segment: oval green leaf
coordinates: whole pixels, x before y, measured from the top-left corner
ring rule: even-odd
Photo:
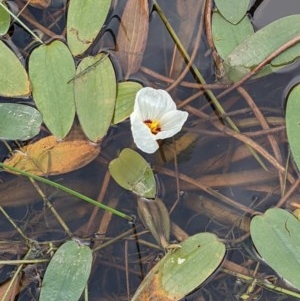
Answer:
[[[122,187],[133,192],[139,196],[147,198],[154,198],[156,194],[156,184],[153,172],[150,166],[146,160],[139,154],[135,151],[128,148],[124,148],[121,152],[118,158],[112,160],[109,164],[109,170],[111,175],[116,182]]]
[[[288,96],[286,108],[286,114],[285,118],[286,124],[287,136],[292,155],[295,162],[300,171],[300,141],[299,137],[300,129],[300,117],[299,113],[300,103],[300,84],[294,87]]]
[[[254,217],[251,222],[250,229],[253,242],[260,255],[268,264],[272,268],[281,276],[291,283],[296,288],[300,289],[300,223],[295,216],[285,210],[277,208],[273,208],[266,211],[264,215]]]
[[[42,45],[35,49],[30,56],[29,61],[29,74],[33,89],[33,97],[37,107],[42,114],[44,122],[53,135],[62,140],[69,132],[74,120],[75,114],[74,93],[72,80],[75,74],[75,65],[71,53],[65,44],[59,41],[55,41],[48,45]]]
[[[42,117],[40,113],[36,109],[26,105],[20,104],[6,103],[2,103],[0,106],[0,139],[13,140],[25,140],[29,139],[33,137],[39,133],[42,121]]]
[[[239,23],[235,25],[229,22],[225,19],[218,12],[214,12],[212,16],[212,32],[214,44],[219,55],[223,60],[228,56],[230,52],[249,36],[255,32],[248,16],[245,16]]]
[[[0,7],[0,34],[1,36],[6,34],[10,26],[10,16],[8,12],[1,6]],[[4,3],[3,5],[5,5]]]
[[[61,246],[56,252],[50,262],[45,273],[42,285],[40,297],[39,301],[78,301],[87,283],[90,274],[92,262],[92,252],[89,247],[81,245],[74,241],[68,241]]]
[[[108,56],[101,53],[96,56],[84,58],[79,65],[77,69],[74,81],[75,83],[75,101],[77,114],[82,128],[87,137],[94,142],[98,142],[106,133],[112,121],[116,97],[116,79],[113,66]]]
[[[67,39],[68,45],[73,55],[76,56],[81,54],[90,47],[93,42],[100,31],[107,17],[108,12],[111,5],[111,0],[70,0],[69,3],[67,18]]]
[[[233,24],[237,24],[241,19],[243,19],[247,11],[249,6],[250,0],[216,0],[214,1],[218,9],[225,19],[229,22]]]
[[[27,96],[30,94],[30,85],[28,77],[25,69],[14,53],[6,46],[4,42],[0,41],[0,96],[10,97],[14,97]]]
[[[117,88],[117,95],[114,112],[113,120],[113,124],[117,124],[123,121],[128,118],[133,111],[134,103],[136,94],[143,86],[139,83],[131,81],[125,81],[127,82],[118,83]]]
[[[250,36],[241,43],[229,54],[225,60],[225,62],[228,68],[228,75],[233,81],[237,81],[250,71],[280,47],[295,37],[300,35],[300,29],[298,25],[300,22],[300,15],[292,15],[280,19],[269,24],[265,27],[259,30]],[[290,58],[289,58],[286,63],[290,63]],[[282,60],[280,64],[283,64]]]
[[[131,301],[154,300],[179,300],[195,289],[211,276],[223,260],[225,253],[225,246],[213,233],[201,233],[190,237],[179,245],[182,247],[168,252],[163,258],[147,275],[137,290]]]

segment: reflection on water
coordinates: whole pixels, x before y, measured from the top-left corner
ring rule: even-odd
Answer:
[[[253,22],[256,29],[261,28],[273,21],[274,21],[285,16],[291,15],[294,14],[298,14],[300,13],[300,9],[299,2],[296,0],[287,0],[283,3],[282,1],[278,0],[264,0],[259,6],[256,10],[254,15],[253,18]]]
[[[239,267],[239,273],[248,275],[255,270],[257,259],[249,235],[250,217],[256,212],[262,212],[280,202],[284,178],[279,176],[278,170],[264,159],[269,171],[263,169],[242,142],[228,134],[205,93],[200,93],[192,73],[188,72],[183,81],[170,92],[179,105],[191,96],[192,100],[180,108],[189,111],[190,117],[184,129],[176,138],[176,145],[172,139],[166,141],[155,155],[143,155],[152,165],[160,182],[159,194],[170,211],[172,207],[171,220],[176,226],[173,230],[171,240],[181,240],[184,236],[206,231],[212,232],[227,241],[226,269]],[[164,253],[156,244],[154,239],[143,227],[138,219],[135,227],[126,221],[105,212],[47,186],[41,185],[44,194],[64,220],[74,235],[89,241],[94,248],[100,248],[96,253],[89,285],[89,300],[128,300],[128,296],[132,295],[145,275]],[[263,129],[242,92],[233,92],[220,99],[223,107],[245,135],[274,155],[274,147],[279,152],[277,158],[284,167],[287,159],[287,144],[284,124],[281,95],[294,74],[287,73],[268,76],[245,85],[245,89],[268,122],[270,129]],[[107,165],[125,147],[134,148],[128,120],[118,125],[111,127],[107,136],[102,143],[100,156],[92,163],[78,171],[50,178],[61,184],[65,185],[93,198],[98,198],[106,204],[130,215],[137,215],[136,197],[118,186],[107,174]],[[26,236],[39,242],[42,253],[46,256],[49,240],[58,245],[69,238],[30,182],[26,179],[2,173],[0,187],[0,203]],[[130,78],[157,88],[166,88],[179,76],[182,65],[182,59],[172,60],[179,55],[174,52],[174,45],[158,15],[152,12],[150,19],[150,32],[141,70]],[[199,45],[194,45],[199,27],[200,4],[192,9],[195,13],[192,20],[184,20],[184,10],[179,1],[165,1],[160,3],[174,29],[187,41],[189,52],[198,47],[194,62],[200,70],[208,83],[214,83],[213,65],[204,34],[202,34]],[[183,300],[240,300],[250,285],[239,278],[219,270],[208,282]],[[13,228],[8,220],[2,216],[0,223],[2,248],[2,259],[22,258],[26,251],[23,239]],[[63,33],[65,17],[65,7],[58,6],[43,10],[29,7],[25,10],[26,18],[37,19],[42,25],[58,35]],[[46,265],[39,264],[27,271],[18,300],[34,300],[39,290],[39,281]],[[118,23],[115,17],[107,26],[108,30],[104,36],[98,40],[90,51],[94,53],[103,48],[113,48]],[[14,23],[11,34],[12,40],[26,58],[28,49],[32,49],[30,36]],[[257,286],[252,294],[260,300],[299,300],[265,290]],[[263,262],[258,272],[259,277],[275,274]],[[291,164],[285,192],[289,190],[296,174]],[[120,14],[126,1],[117,1],[111,15]],[[10,277],[6,265],[1,268],[1,281],[7,281]],[[297,188],[283,207],[289,208],[299,193]],[[211,91],[218,95],[226,85],[221,84]],[[127,234],[112,244],[105,244],[123,233]],[[8,154],[1,146],[1,157]],[[190,31],[194,31],[189,38],[184,36]],[[121,71],[117,70],[119,78],[123,80]],[[273,140],[273,150],[269,139]],[[162,151],[167,162],[162,159]],[[184,21],[188,29],[183,28]],[[277,285],[285,285],[279,281]]]

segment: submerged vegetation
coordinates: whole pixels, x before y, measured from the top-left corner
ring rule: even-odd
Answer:
[[[296,213],[300,206],[299,197],[300,140],[299,135],[299,83],[288,85],[286,69],[297,65],[300,54],[300,14],[285,16],[259,29],[254,26],[252,16],[259,7],[247,0],[183,1],[113,0],[25,1],[0,1],[0,135],[1,141],[0,226],[2,263],[0,300],[133,300],[251,300],[300,300],[300,223]],[[281,93],[286,92],[286,110],[282,110]]]

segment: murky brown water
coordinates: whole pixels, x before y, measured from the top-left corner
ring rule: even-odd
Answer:
[[[169,161],[164,162],[159,151],[154,155],[143,155],[152,165],[161,184],[159,193],[170,211],[172,207],[171,220],[176,226],[172,233],[172,240],[179,240],[184,236],[179,229],[190,235],[205,231],[212,232],[227,241],[226,269],[247,274],[253,273],[257,261],[249,235],[249,223],[251,215],[258,210],[262,212],[284,200],[281,196],[278,172],[270,163],[264,160],[270,171],[265,172],[240,140],[232,137],[223,126],[220,117],[196,84],[193,74],[188,72],[183,81],[177,84],[170,92],[182,110],[186,110],[191,114],[181,134],[176,137],[176,146],[171,138],[161,147]],[[132,295],[145,275],[163,254],[163,251],[149,245],[145,241],[155,244],[153,237],[146,231],[137,218],[136,229],[124,220],[101,211],[95,211],[94,207],[47,186],[41,185],[44,193],[67,224],[74,235],[89,240],[94,248],[125,232],[124,237],[96,252],[89,284],[89,300],[128,300],[128,296]],[[282,157],[282,166],[286,164],[288,149],[284,124],[284,99],[286,88],[295,77],[299,69],[295,68],[290,72],[282,72],[246,84],[243,90],[235,91],[219,99],[221,103],[243,134],[274,155],[267,133],[271,135]],[[101,155],[92,163],[78,171],[50,178],[93,198],[99,197],[104,203],[128,214],[136,215],[136,203],[135,196],[119,187],[108,175],[107,165],[125,147],[134,148],[128,120],[111,128],[101,147]],[[47,242],[52,240],[58,245],[69,238],[27,179],[1,173],[0,204],[28,238],[36,240],[39,244],[42,252],[47,252]],[[130,77],[148,86],[166,89],[182,72],[181,58],[173,59],[174,44],[157,14],[153,12],[150,18],[150,30],[141,70]],[[176,1],[167,1],[162,1],[161,6],[175,30],[183,36],[194,30],[187,48],[192,52],[194,47],[198,47],[194,62],[201,71],[207,83],[213,84],[212,91],[216,96],[226,89],[225,84],[216,85],[213,63],[207,45],[205,35],[201,37],[199,46],[193,44],[199,29],[201,1],[197,2],[200,7],[193,7],[194,19],[186,20],[183,9],[177,0],[181,18],[176,10]],[[184,300],[237,300],[247,290],[248,284],[220,269],[208,282]],[[5,217],[0,219],[2,249],[0,254],[2,259],[22,258],[27,250],[25,243]],[[61,34],[64,28],[65,16],[64,6],[41,10],[29,7],[25,11],[31,20],[36,19],[55,34]],[[39,289],[39,280],[45,270],[45,264],[27,268],[20,286],[22,290],[17,300],[36,300]],[[26,59],[31,38],[17,25],[12,25],[12,40]],[[114,19],[107,25],[109,30],[91,51],[95,53],[101,48],[112,48],[118,22]],[[270,125],[271,130],[263,130],[245,98],[245,93],[252,97],[254,102]],[[299,300],[257,287],[254,294],[260,300]],[[4,265],[1,267],[0,282],[8,281],[13,270]],[[253,18],[259,28],[267,20],[266,11],[262,11]],[[292,208],[291,203],[299,194],[298,187],[286,203],[281,204],[285,208]],[[262,263],[258,273],[263,276],[275,273]],[[115,9],[111,14],[120,14],[125,1],[115,1]],[[268,20],[273,18],[279,10],[276,5],[274,16],[268,9]],[[286,183],[286,194],[293,185],[291,180]],[[1,157],[8,155],[6,149],[1,145]],[[290,162],[291,177],[295,178],[296,174]],[[60,21],[51,28],[54,19]],[[193,98],[189,103],[184,102],[189,98]],[[184,21],[189,28],[183,28]],[[173,152],[177,152],[176,161]]]

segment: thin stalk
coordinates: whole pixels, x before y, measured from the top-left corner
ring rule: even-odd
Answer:
[[[12,150],[9,144],[3,139],[3,141],[1,138],[1,141],[5,146],[8,150],[10,152],[12,152]]]
[[[132,228],[130,228],[130,229],[113,238],[108,241],[103,243],[99,246],[93,249],[93,252],[99,251],[100,250],[120,240],[131,234],[132,234]]]
[[[190,62],[192,60],[191,59],[188,53],[185,48],[182,44],[179,38],[161,9],[156,0],[154,0],[154,7],[157,12],[165,25],[176,45],[177,46],[184,57],[186,61]],[[233,129],[238,130],[237,126],[235,125],[231,119],[227,115],[225,111],[211,90],[207,89],[206,92],[209,97],[220,114],[225,116],[224,118]],[[194,64],[191,64],[191,68],[197,79],[201,84],[206,84],[206,82],[199,70]]]
[[[158,14],[165,25],[171,36],[174,42],[182,54],[184,58],[188,63],[192,60],[189,55],[176,33],[173,29],[167,18],[161,9],[159,5],[156,0],[153,1],[154,8]],[[207,89],[206,92],[222,118],[224,118],[233,130],[240,133],[240,131],[231,118],[227,116],[226,112],[221,105],[211,90]],[[197,79],[201,84],[206,84],[206,82],[199,70],[194,64],[191,64],[191,68]],[[264,163],[253,149],[248,146],[246,146],[259,163],[267,172],[268,170]]]
[[[15,286],[15,282],[17,279],[18,275],[20,275],[22,270],[24,266],[22,263],[21,266],[20,264],[14,274],[10,280],[9,284],[4,293],[2,296],[1,301],[7,301],[8,299],[8,297],[13,287],[14,284]]]
[[[86,285],[84,291],[84,301],[88,301],[89,297],[88,299],[88,285]]]
[[[0,211],[7,219],[16,230],[24,239],[27,242],[31,241],[30,240],[22,231],[17,225],[10,217],[3,208],[4,207],[0,206]]]
[[[23,269],[25,264],[29,264],[46,262],[50,260],[41,259],[43,260],[36,259],[34,260],[28,260],[28,259],[30,256],[32,251],[32,247],[30,247],[25,256],[23,260],[8,260],[0,261],[0,264],[3,265],[8,264],[12,265],[17,264],[19,265],[17,269],[14,273],[14,274],[10,280],[10,282],[3,295],[3,292],[2,295],[1,301],[7,301],[12,288],[15,283],[15,282],[17,279],[18,275],[20,275]]]
[[[49,201],[44,193],[38,185],[34,179],[30,178],[29,179],[37,191],[39,195],[40,195],[44,202],[52,213],[56,218],[60,224],[67,234],[71,237],[73,237],[73,235],[71,231],[63,220],[53,206]]]
[[[298,298],[300,298],[300,294],[291,290],[281,287],[275,285],[269,282],[267,282],[267,280],[260,279],[239,273],[228,270],[229,269],[222,268],[221,270],[225,273],[233,276],[239,278],[237,279],[242,279],[246,282],[251,282],[255,280],[258,286],[260,286],[268,289],[274,291],[278,292],[282,294],[286,294],[286,295]]]
[[[92,70],[106,59],[109,55],[107,52],[106,54],[105,54],[97,61],[91,65],[89,66],[85,69],[84,69],[77,74],[71,79],[66,83],[68,84],[72,82],[86,74]]]
[[[28,264],[33,264],[44,263],[49,262],[49,259],[23,259],[19,260],[0,260],[0,264],[3,265],[11,265]]]
[[[11,17],[15,20],[25,29],[39,42],[42,44],[44,44],[44,43],[33,31],[16,16],[1,2],[0,1],[0,6],[7,12],[11,15]]]
[[[46,184],[56,188],[78,198],[96,206],[120,217],[132,222],[133,221],[133,217],[125,214],[115,209],[98,202],[84,195],[69,188],[42,177],[35,175],[32,174],[10,166],[3,163],[0,163],[0,168],[7,171],[7,170],[12,171],[12,172],[21,174],[21,175],[35,180]]]

